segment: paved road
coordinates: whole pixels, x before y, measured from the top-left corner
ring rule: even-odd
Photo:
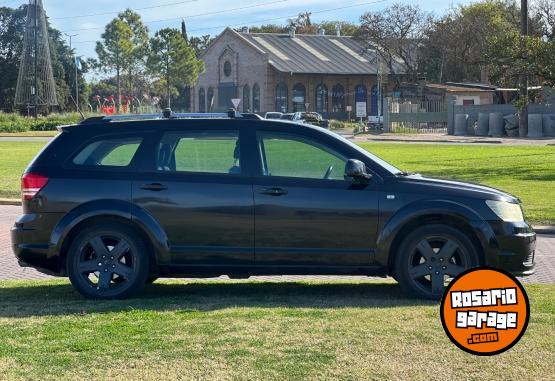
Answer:
[[[20,207],[16,206],[0,206],[0,280],[15,279],[47,279],[49,277],[29,268],[21,268],[17,263],[11,250],[10,235],[10,229],[14,221],[20,212]],[[538,245],[536,253],[537,271],[533,276],[524,278],[524,282],[539,283],[555,283],[555,236],[551,236],[543,235],[538,237]],[[304,279],[370,279],[366,277],[307,276],[265,276],[263,277],[254,277],[250,279],[273,281],[292,281]]]

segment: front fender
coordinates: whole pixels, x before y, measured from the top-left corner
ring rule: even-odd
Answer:
[[[156,256],[157,262],[169,262],[169,250],[167,237],[163,229],[153,217],[143,209],[124,201],[107,199],[109,200],[98,200],[83,204],[72,210],[61,219],[52,232],[50,240],[50,256],[55,256],[60,255],[65,241],[73,228],[86,220],[97,217],[116,217],[125,219],[136,226],[146,234],[146,237],[153,246]]]
[[[450,217],[466,223],[473,230],[481,244],[487,262],[491,262],[492,254],[498,246],[494,231],[489,224],[478,215],[474,210],[463,204],[447,200],[421,200],[409,204],[400,209],[388,219],[380,233],[377,240],[376,260],[380,265],[389,266],[390,262],[391,251],[394,241],[403,228],[408,224],[427,216],[438,215]]]

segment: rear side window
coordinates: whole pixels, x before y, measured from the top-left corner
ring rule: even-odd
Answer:
[[[241,174],[240,155],[239,133],[231,131],[209,131],[205,132],[168,133],[163,136],[159,146],[157,161],[157,167],[158,171],[173,172],[211,173],[220,174],[231,174],[236,175]]]
[[[138,150],[139,147],[142,142],[142,138],[133,137],[121,138],[98,140],[86,146],[73,160],[74,165],[89,166],[100,166],[123,167],[129,166]]]

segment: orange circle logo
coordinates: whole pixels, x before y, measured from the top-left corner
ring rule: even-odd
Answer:
[[[472,354],[485,356],[498,354],[507,350],[517,343],[525,332],[529,321],[530,310],[528,297],[521,283],[512,275],[503,271],[487,267],[480,267],[463,272],[452,281],[447,288],[442,300],[440,314],[443,327],[449,339],[461,349]]]

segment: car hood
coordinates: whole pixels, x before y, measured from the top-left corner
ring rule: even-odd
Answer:
[[[403,182],[409,182],[415,185],[425,187],[425,191],[439,195],[454,195],[458,196],[493,200],[506,201],[514,203],[521,202],[518,198],[510,194],[500,190],[486,186],[459,181],[447,180],[426,177],[418,174],[403,176]]]

